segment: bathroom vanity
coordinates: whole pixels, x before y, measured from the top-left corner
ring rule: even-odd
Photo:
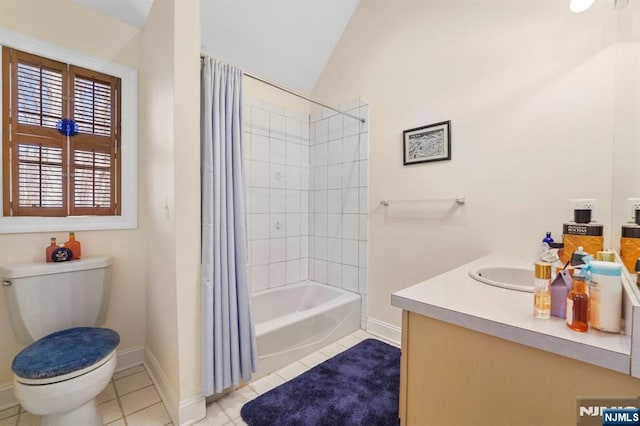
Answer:
[[[577,397],[634,397],[640,395],[639,338],[634,337],[634,324],[640,324],[640,299],[628,280],[623,277],[623,296],[624,334],[613,334],[592,330],[585,333],[575,332],[566,327],[564,319],[541,320],[533,318],[533,294],[489,285],[470,278],[469,271],[485,266],[504,265],[532,268],[531,260],[505,256],[489,255],[436,277],[392,294],[392,305],[403,309],[400,399],[401,425],[505,424],[530,425],[558,425],[575,424],[577,417]]]

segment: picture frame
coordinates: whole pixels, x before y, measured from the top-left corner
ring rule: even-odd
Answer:
[[[451,160],[451,143],[450,120],[449,120],[403,131],[403,165],[409,165],[430,162],[447,160]]]

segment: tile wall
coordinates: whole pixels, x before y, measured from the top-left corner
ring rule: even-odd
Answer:
[[[268,102],[245,96],[243,124],[247,189],[247,202],[249,237],[249,275],[253,292],[308,279],[309,211],[309,115],[301,112],[288,110]]]
[[[245,95],[244,124],[245,158],[247,182],[249,241],[249,266],[252,291],[257,291],[303,280],[309,279],[366,295],[368,283],[368,215],[368,163],[369,153],[368,122],[369,106],[360,99],[343,104],[339,107],[353,115],[366,118],[366,124],[326,109],[309,115],[250,97]],[[366,317],[366,304],[362,314]]]
[[[367,122],[362,123],[355,119],[326,110],[313,114],[310,119],[310,227],[309,273],[312,280],[366,295],[368,284],[368,252],[367,248],[368,208],[368,161],[369,151],[368,130],[368,105],[360,100],[356,100],[340,107],[353,115],[365,118]],[[363,316],[367,307],[363,305]]]

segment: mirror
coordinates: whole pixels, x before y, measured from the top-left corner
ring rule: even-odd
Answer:
[[[640,35],[632,31],[633,27],[640,24],[640,8],[634,2],[630,2],[628,6],[614,11],[618,16],[617,28],[616,59],[614,79],[613,138],[612,205],[610,240],[605,243],[619,253],[620,249],[621,225],[633,220],[631,205],[627,199],[631,197],[640,197],[640,176],[637,171],[640,159],[640,63],[637,56],[640,49]],[[613,13],[610,8],[607,13]]]

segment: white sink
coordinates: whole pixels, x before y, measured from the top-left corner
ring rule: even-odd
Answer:
[[[482,283],[513,290],[528,292],[533,292],[534,274],[533,269],[507,266],[483,266],[469,270],[469,276],[474,279]]]

